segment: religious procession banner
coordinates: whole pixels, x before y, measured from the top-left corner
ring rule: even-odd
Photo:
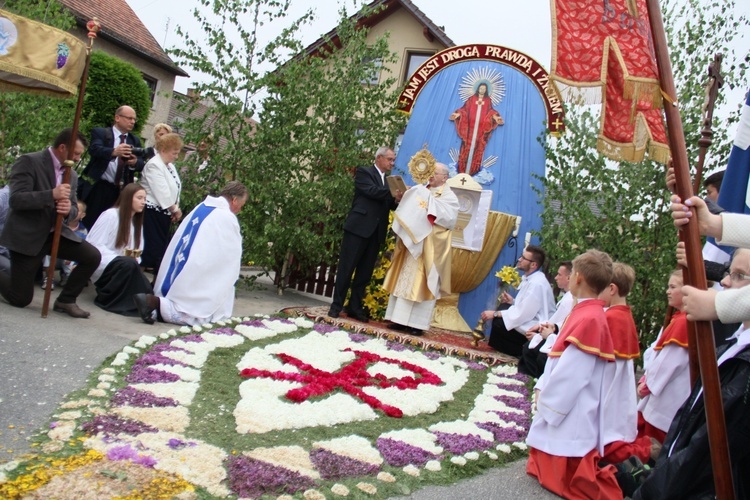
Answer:
[[[36,93],[64,97],[75,96],[84,69],[86,57],[86,45],[72,34],[0,9],[0,89]]]
[[[604,103],[597,149],[611,159],[637,162],[642,160],[647,149],[651,159],[665,163],[670,155],[661,107],[662,103],[658,72],[645,0],[606,0],[595,2],[588,0],[552,0],[553,49],[551,74],[566,99],[582,98],[585,103]]]
[[[486,44],[472,44],[445,49],[424,62],[410,77],[399,99],[398,109],[411,115],[399,148],[393,173],[403,175],[410,185],[415,183],[409,174],[408,163],[417,152],[426,149],[440,162],[448,166],[451,179],[460,174],[467,175],[484,190],[492,193],[491,197],[480,198],[472,205],[478,208],[482,198],[490,204],[482,207],[482,214],[498,212],[522,218],[521,234],[541,229],[541,205],[538,197],[543,194],[542,178],[545,174],[545,139],[547,133],[557,134],[564,129],[564,113],[557,89],[544,68],[529,56],[510,48]],[[492,266],[477,286],[461,291],[458,310],[468,324],[474,325],[482,310],[493,308],[498,291],[495,273],[505,265],[514,265],[520,248],[506,245],[505,235],[500,253],[492,254]],[[461,245],[477,252],[481,243],[482,228],[470,227]],[[463,203],[468,207],[472,200],[466,196]]]

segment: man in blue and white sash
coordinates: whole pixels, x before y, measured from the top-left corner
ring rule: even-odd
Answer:
[[[163,258],[155,284],[155,295],[139,294],[133,297],[144,322],[151,324],[156,319],[173,324],[194,325],[219,321],[231,317],[234,303],[234,286],[239,276],[242,253],[242,241],[239,224],[236,216],[245,204],[248,196],[247,188],[241,183],[234,181],[227,184],[218,197],[209,196],[186,217],[171,240]]]

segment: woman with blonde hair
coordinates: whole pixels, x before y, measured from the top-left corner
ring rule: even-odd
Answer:
[[[169,133],[172,133],[173,130],[171,126],[165,123],[159,123],[154,126],[153,132],[154,140],[155,145],[159,138]],[[154,146],[150,146],[145,149],[144,162],[147,162],[153,158],[157,154],[157,150]]]
[[[146,191],[147,198],[144,222],[144,233],[146,242],[141,263],[143,269],[152,270],[156,276],[165,251],[170,240],[170,223],[179,221],[182,217],[182,212],[179,205],[181,186],[181,181],[177,170],[173,164],[180,154],[183,144],[181,138],[176,133],[169,133],[160,137],[156,143],[157,154],[145,165],[140,181]]]

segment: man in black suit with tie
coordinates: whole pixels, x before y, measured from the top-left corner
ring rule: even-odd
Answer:
[[[76,300],[100,262],[100,252],[69,228],[67,220],[76,218],[78,212],[76,196],[77,176],[75,170],[70,170],[70,184],[62,184],[63,172],[62,165],[68,156],[68,149],[72,136],[72,129],[65,129],[56,138],[52,147],[42,151],[21,156],[13,165],[9,181],[10,189],[10,210],[0,240],[0,244],[10,249],[10,273],[0,271],[0,294],[13,306],[24,307],[32,301],[34,285],[33,281],[44,257],[50,253],[57,213],[66,217],[62,227],[58,257],[77,262],[75,267],[54,304],[53,309],[77,318],[85,318],[90,315],[76,304]],[[72,157],[72,161],[79,161],[87,141],[79,133]]]
[[[83,188],[79,195],[87,204],[86,216],[83,220],[84,225],[90,230],[101,213],[112,207],[119,196],[120,190],[126,185],[134,181],[134,173],[142,171],[145,164],[143,158],[132,154],[131,149],[134,147],[141,148],[140,139],[131,133],[136,123],[136,111],[129,106],[121,106],[115,112],[114,123],[113,127],[97,127],[92,130],[89,151],[91,158],[82,174],[95,183],[89,189]]]
[[[395,209],[402,193],[398,194],[397,199],[392,196],[385,180],[385,175],[391,171],[395,162],[395,153],[389,147],[380,147],[376,153],[374,166],[358,167],[355,176],[355,191],[351,209],[344,223],[344,231],[332,303],[328,315],[336,319],[342,310],[346,294],[351,284],[351,294],[346,312],[349,317],[364,322],[368,322],[368,316],[362,305],[365,293],[365,289],[371,278],[379,250],[385,240],[390,210]]]

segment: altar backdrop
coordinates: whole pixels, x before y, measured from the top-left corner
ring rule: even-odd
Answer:
[[[528,56],[504,47],[485,45],[468,45],[444,50],[425,62],[412,76],[398,104],[410,117],[403,139],[399,147],[393,174],[403,175],[408,184],[415,184],[408,173],[408,161],[425,146],[441,162],[447,164],[451,170],[451,177],[457,174],[457,162],[463,141],[450,117],[464,106],[465,100],[484,82],[489,88],[488,95],[504,93],[499,103],[495,99],[492,105],[504,122],[491,131],[481,158],[485,165],[472,177],[486,189],[493,191],[491,210],[522,216],[517,245],[512,249],[506,243],[488,275],[476,289],[462,294],[459,303],[459,311],[470,328],[475,325],[482,310],[494,307],[498,290],[495,272],[505,265],[514,265],[523,248],[525,234],[541,228],[541,213],[540,194],[544,188],[536,177],[545,175],[545,143],[546,129],[556,132],[563,129],[562,110],[555,87],[548,79],[546,70]]]

